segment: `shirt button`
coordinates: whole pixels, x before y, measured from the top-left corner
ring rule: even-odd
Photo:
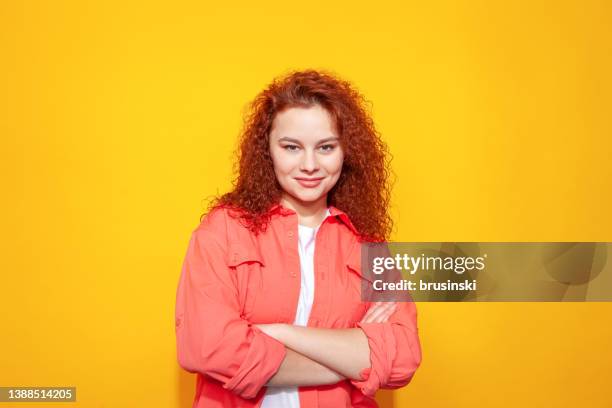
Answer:
[[[292,272],[291,275],[292,277],[296,277],[298,275],[294,272]]]
[[[293,231],[289,231],[287,235],[289,236],[287,237],[291,237],[289,238],[293,237],[294,234]]]

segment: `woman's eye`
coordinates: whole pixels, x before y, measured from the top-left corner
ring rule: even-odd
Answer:
[[[321,146],[322,150],[325,151],[332,151],[335,147],[334,145],[328,144],[326,145]]]
[[[295,145],[287,145],[283,146],[283,149],[291,151],[295,151],[299,149],[299,147]]]

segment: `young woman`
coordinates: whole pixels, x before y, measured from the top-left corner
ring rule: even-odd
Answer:
[[[366,111],[364,98],[348,83],[325,71],[296,71],[276,80],[255,98],[246,121],[239,148],[238,174],[232,191],[216,198],[191,236],[178,287],[176,309],[177,357],[181,367],[198,375],[194,407],[377,407],[374,397],[377,388],[397,389],[409,383],[421,361],[415,306],[413,302],[369,302],[362,297],[361,245],[365,242],[383,242],[388,239],[392,221],[388,215],[389,196],[387,151]]]

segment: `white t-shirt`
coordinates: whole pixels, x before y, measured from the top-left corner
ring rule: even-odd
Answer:
[[[298,250],[300,258],[301,280],[300,292],[294,325],[307,326],[308,321],[314,297],[315,286],[314,273],[314,260],[315,238],[320,225],[315,228],[305,226],[298,224]],[[271,386],[267,388],[261,407],[262,408],[300,408],[298,386],[278,387]],[[330,215],[329,208],[326,212],[326,217]]]

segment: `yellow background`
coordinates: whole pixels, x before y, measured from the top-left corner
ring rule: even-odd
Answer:
[[[207,196],[229,189],[233,148],[240,128],[242,108],[275,76],[294,68],[326,68],[353,82],[372,102],[374,119],[394,155],[395,187],[392,211],[397,223],[395,241],[612,241],[611,184],[612,7],[605,1],[530,1],[508,2],[466,1],[432,2],[227,2],[7,1],[0,4],[2,177],[2,280],[0,286],[2,313],[0,386],[77,386],[78,407],[191,407],[195,376],[182,371],[176,362],[173,313],[176,287],[190,231],[197,226]],[[423,362],[412,383],[401,391],[378,393],[385,406],[438,407],[612,407],[611,380],[612,303],[418,303]]]

